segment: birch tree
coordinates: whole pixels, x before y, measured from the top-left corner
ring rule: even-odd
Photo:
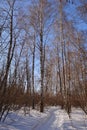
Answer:
[[[40,56],[40,72],[41,80],[40,78],[41,84],[41,100],[40,107],[40,111],[42,112],[44,111],[43,107],[44,109],[44,100],[43,102],[44,98],[43,90],[44,84],[44,54],[45,50],[44,52],[45,39],[44,38],[46,37],[46,33],[45,35],[47,29],[45,28],[49,28],[46,26],[48,26],[47,24],[48,18],[50,18],[51,11],[50,8],[50,4],[47,0],[43,1],[45,0],[38,0],[40,1],[35,1],[33,5],[34,6],[31,6],[30,10],[31,14],[30,15],[32,24],[32,28],[33,27],[35,32],[36,32],[37,37],[38,37],[36,41],[37,41],[37,45],[36,46],[38,47]]]

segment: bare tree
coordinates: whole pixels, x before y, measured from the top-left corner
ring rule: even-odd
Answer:
[[[46,31],[45,32],[46,28],[48,19],[49,16],[50,18],[50,5],[48,1],[46,0],[45,1],[41,0],[39,1],[35,1],[33,5],[34,6],[30,8],[31,14],[31,22],[33,23],[32,25],[34,29],[35,30],[37,35],[39,39],[35,40],[39,42],[37,44],[39,49],[40,55],[40,67],[41,83],[41,98],[40,111],[43,112],[44,104],[43,98],[44,100],[43,90],[44,82],[43,84],[44,80],[44,51],[45,53],[44,49],[45,39],[44,39]]]
[[[16,37],[13,36],[13,25],[14,11],[15,0],[12,2],[7,1],[7,2],[9,6],[9,10],[10,8],[9,13],[10,22],[9,33],[10,31],[9,38],[9,45],[7,55],[7,61],[5,71],[5,73],[1,82],[0,87],[0,91],[2,91],[1,97],[2,101],[1,99],[0,106],[1,106],[0,109],[1,115],[0,119],[1,119],[3,114],[1,113],[3,113],[2,110],[3,105],[2,105],[4,101],[4,99],[2,97],[5,96],[6,92],[7,82],[9,71],[11,64],[14,53],[15,48],[16,44]],[[8,106],[3,107],[6,109]]]

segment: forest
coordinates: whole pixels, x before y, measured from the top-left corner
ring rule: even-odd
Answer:
[[[45,106],[61,106],[61,109],[63,109],[68,113],[69,117],[73,107],[77,108],[81,108],[87,116],[87,0],[75,0],[77,1],[71,0],[1,0],[0,3],[0,122],[4,122],[10,111],[16,111],[22,108],[24,108],[26,115],[26,110],[28,107],[30,112],[30,108],[34,109],[39,108],[37,109],[43,114]]]

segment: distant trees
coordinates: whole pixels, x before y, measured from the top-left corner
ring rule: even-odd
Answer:
[[[81,68],[76,68],[77,65],[78,67],[78,65],[81,59],[81,56],[79,60],[79,55],[81,54],[82,47],[81,45],[80,48],[81,50],[80,50],[79,49],[79,44],[82,45],[82,44],[85,45],[84,43],[85,41],[84,42],[83,37],[81,34],[79,41],[78,43],[78,35],[79,34],[74,31],[76,31],[74,27],[73,28],[73,24],[66,20],[68,19],[65,18],[65,14],[63,8],[64,8],[64,4],[61,0],[59,4],[59,2],[57,3],[60,10],[59,11],[59,16],[58,14],[60,21],[60,23],[57,19],[54,26],[55,27],[56,37],[55,43],[57,50],[56,48],[57,54],[57,59],[58,63],[60,66],[56,65],[61,69],[57,72],[59,72],[59,77],[61,78],[59,78],[61,82],[59,82],[61,87],[62,87],[62,92],[64,109],[65,108],[69,114],[71,110],[72,101],[71,98],[72,100],[73,91],[73,87],[75,87],[76,88],[75,92],[77,89],[77,86],[81,86],[81,84],[77,85],[74,84],[76,81],[76,84],[80,83],[78,81],[80,80],[81,83],[81,75],[79,75],[83,72],[79,73],[79,72]],[[79,71],[78,72],[78,73],[74,80],[73,77],[73,76],[75,72]],[[83,88],[78,88],[77,95],[82,96],[80,95],[79,94],[80,89],[82,90]],[[76,61],[75,56],[78,57],[78,64]],[[80,51],[79,53],[78,55],[76,51],[79,51]],[[60,29],[58,32],[58,27],[60,27]],[[79,102],[81,101],[78,98]],[[74,56],[73,58],[71,57]],[[76,63],[76,66],[74,66],[75,65]],[[84,62],[83,64],[85,64]],[[75,70],[74,72],[74,68]],[[78,76],[78,80],[77,78]],[[73,81],[75,80],[75,82]],[[57,76],[58,78],[58,75]],[[81,95],[81,92],[80,93]],[[85,98],[85,95],[84,96]]]

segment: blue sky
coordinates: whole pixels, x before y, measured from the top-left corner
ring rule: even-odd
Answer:
[[[66,9],[67,16],[69,20],[73,21],[74,19],[74,26],[75,26],[77,30],[81,30],[82,31],[87,30],[87,25],[85,21],[81,18],[80,13],[81,12],[77,12],[76,8],[79,6],[80,6],[79,0],[76,0],[74,4],[72,4],[68,3]]]
[[[79,15],[79,13],[77,13],[76,8],[81,5],[80,4],[79,0],[75,0],[77,1],[73,1],[73,5],[72,3],[67,3],[66,9],[65,9],[68,19],[73,21],[74,19],[75,23],[76,24],[74,24],[77,29],[78,30],[82,30],[80,31],[87,30],[87,24],[83,21]],[[27,8],[25,7],[29,7],[28,6],[31,2],[30,1],[32,0],[19,0],[19,2],[17,2],[17,6],[19,3],[19,6],[25,9]],[[49,0],[52,1],[54,3],[55,0]]]
[[[76,8],[76,7],[81,4],[78,2],[80,0],[76,0],[74,4],[68,3],[67,4],[65,11],[66,11],[66,15],[70,21],[73,21],[74,19],[75,24],[74,22],[74,26],[75,26],[77,30],[82,30],[80,31],[87,30],[87,24],[83,21],[79,15],[79,13],[77,13]],[[18,2],[16,2],[16,5],[19,7],[23,8],[25,11],[30,3],[30,0],[18,0]],[[38,64],[39,64],[39,56],[37,60],[35,67],[36,65],[36,70],[38,71],[35,71],[35,76],[36,74],[39,78],[40,75],[39,74],[40,69],[39,71],[40,68]],[[49,38],[52,38],[53,36],[53,31],[51,35],[51,31],[50,30],[50,34]],[[5,0],[1,0],[0,2],[3,3],[4,1]],[[52,39],[48,40],[48,41],[52,41],[50,40]]]
[[[75,21],[75,25],[77,28],[78,29],[83,30],[87,30],[87,25],[80,17],[78,12],[77,14],[76,7],[80,6],[80,4],[79,0],[75,0],[77,1],[73,1],[73,5],[72,3],[67,3],[66,9],[65,9],[69,20],[74,20]],[[17,0],[16,5],[26,10],[26,9],[31,2],[31,0]],[[0,0],[1,3],[4,3],[6,1],[4,0]],[[52,1],[54,4],[55,0],[54,0],[49,0]]]

